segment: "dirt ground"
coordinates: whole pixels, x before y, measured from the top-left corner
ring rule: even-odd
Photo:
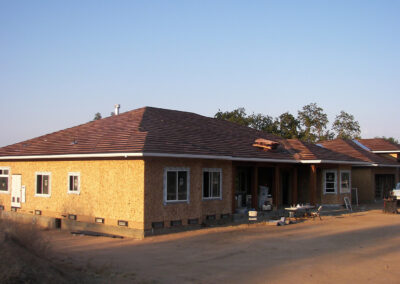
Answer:
[[[50,236],[53,249],[57,254],[58,261],[81,266],[91,265],[108,277],[113,278],[113,283],[297,283],[400,283],[400,215],[383,214],[381,209],[338,216],[326,216],[321,220],[308,220],[301,223],[284,226],[246,225],[212,228],[153,237],[141,241],[129,239],[114,239],[102,237],[73,236],[69,233],[53,231],[45,233]]]

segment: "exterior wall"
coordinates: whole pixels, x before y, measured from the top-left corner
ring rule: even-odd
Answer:
[[[358,188],[359,202],[362,203],[369,203],[375,201],[375,175],[380,174],[384,174],[393,175],[395,178],[395,182],[398,181],[398,169],[390,167],[367,168],[363,168],[353,168],[352,174],[353,184],[352,186]]]
[[[187,225],[189,219],[199,219],[199,225],[205,220],[207,215],[215,215],[216,219],[220,219],[221,214],[230,214],[232,210],[232,162],[228,161],[188,159],[161,159],[149,158],[145,160],[145,210],[144,208],[145,230],[152,230],[152,222],[164,222],[164,227],[169,227],[171,221],[181,220],[183,225]],[[164,188],[163,181],[164,167],[183,167],[190,168],[190,198],[189,202],[185,202],[164,204]],[[222,200],[202,200],[202,174],[203,168],[222,168]]]
[[[22,174],[22,185],[26,185],[26,202],[21,204],[21,208],[16,211],[22,214],[34,214],[34,210],[42,210],[42,217],[50,217],[63,219],[67,221],[68,214],[77,214],[77,221],[95,223],[95,217],[105,218],[105,225],[112,226],[117,226],[118,219],[128,221],[128,228],[143,230],[144,226],[144,160],[120,160],[79,160],[27,161],[1,161],[0,166],[10,167],[10,174]],[[35,196],[36,172],[51,172],[51,197],[46,197]],[[68,172],[80,172],[80,194],[68,194]],[[0,194],[0,204],[4,205],[6,211],[10,211],[11,203],[11,190],[12,186],[10,181],[10,194]]]
[[[351,201],[351,193],[341,193],[340,184],[340,171],[347,170],[351,171],[351,166],[341,165],[325,165],[319,167],[317,173],[317,200],[320,200],[320,204],[344,204],[344,197],[348,197]],[[336,182],[337,186],[337,193],[324,193],[323,174],[323,170],[337,170],[337,178]],[[352,181],[351,180],[350,189],[353,187]]]
[[[353,168],[352,173],[352,187],[356,187],[358,191],[358,195],[359,203],[368,203],[373,202],[375,198],[374,187],[374,176],[372,168]]]

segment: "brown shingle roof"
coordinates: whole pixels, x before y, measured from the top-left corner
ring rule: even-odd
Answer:
[[[312,144],[293,139],[287,140],[277,136],[225,121],[206,117],[193,113],[171,110],[149,107],[145,107],[113,116],[56,132],[12,145],[0,148],[0,157],[11,156],[20,156],[82,154],[135,153],[153,153],[191,155],[228,156],[236,158],[265,159],[270,159],[296,162],[296,160],[334,160],[354,162],[359,162],[359,159],[316,146]],[[260,138],[280,143],[277,149],[266,151],[253,146],[255,140]]]
[[[319,142],[322,146],[326,148],[346,155],[363,161],[376,164],[389,165],[400,165],[400,164],[392,160],[383,157],[366,150],[361,147],[352,141],[344,139],[334,139],[336,140],[325,141]]]
[[[400,145],[391,142],[385,139],[381,138],[375,138],[371,139],[357,139],[357,141],[368,148],[372,151],[400,151]]]
[[[352,162],[357,161],[361,161],[359,158],[350,156],[345,153],[339,152],[333,149],[324,148],[314,144],[295,139],[288,139],[287,142],[292,148],[295,157],[300,160],[316,160],[335,161],[339,160],[340,161]]]

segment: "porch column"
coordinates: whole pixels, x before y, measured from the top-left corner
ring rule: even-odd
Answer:
[[[298,169],[295,167],[292,171],[292,203],[296,205],[298,202]]]
[[[255,165],[252,169],[252,180],[251,184],[252,186],[251,191],[252,199],[252,208],[258,209],[258,186],[259,188],[258,181],[258,167],[256,166]]]
[[[281,200],[280,183],[280,170],[278,166],[275,166],[274,171],[274,198],[273,202],[277,209],[280,204]]]
[[[235,211],[237,204],[235,197],[236,187],[236,176],[237,172],[236,167],[233,163],[232,165],[232,180],[231,191],[232,197],[231,195],[232,201],[232,214],[236,212]]]
[[[309,178],[310,186],[310,198],[309,196],[310,202],[313,206],[314,205],[316,204],[317,196],[317,182],[316,165],[311,165],[310,168],[310,180]]]

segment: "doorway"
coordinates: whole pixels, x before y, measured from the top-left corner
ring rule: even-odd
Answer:
[[[22,181],[21,175],[12,175],[12,181],[11,179],[12,184],[11,191],[11,207],[19,208],[21,207],[22,191],[22,184],[21,179]]]
[[[389,197],[390,193],[390,192],[395,186],[395,176],[392,174],[379,174],[375,175],[375,199],[381,199]]]
[[[252,175],[251,168],[249,167],[238,167],[237,170],[237,174],[235,180],[235,199],[237,203],[236,204],[237,208],[250,208],[251,206],[251,197],[252,199],[251,190],[251,179]]]

